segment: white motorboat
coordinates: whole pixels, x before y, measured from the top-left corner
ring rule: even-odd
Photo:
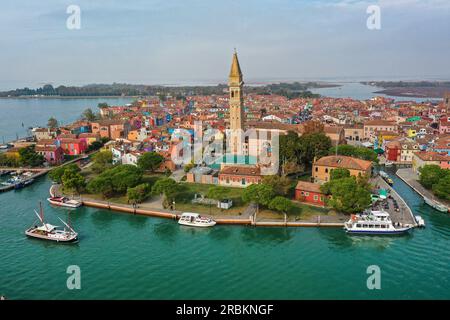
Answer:
[[[372,211],[369,213],[367,213],[352,215],[350,220],[344,224],[344,228],[348,234],[354,234],[379,235],[388,235],[403,234],[407,232],[413,228],[410,224],[405,225],[398,223],[394,223],[392,222],[388,213],[383,211]]]
[[[67,197],[51,197],[46,200],[50,202],[49,203],[53,205],[58,206],[73,208],[77,208],[81,206],[82,204],[82,202],[80,201],[68,199]]]
[[[199,227],[211,227],[215,225],[216,225],[216,221],[208,217],[204,217],[197,213],[183,212],[178,222],[181,225]]]
[[[27,229],[24,233],[29,237],[31,237],[45,240],[49,240],[59,242],[73,242],[78,240],[78,234],[71,226],[60,219],[60,220],[68,229],[61,230],[60,227],[49,224],[44,221],[44,216],[41,204],[40,207],[40,214],[35,209],[35,213],[40,221],[40,226],[36,225]]]
[[[386,168],[387,167],[389,167],[393,166],[394,163],[391,161],[387,160],[385,163]]]
[[[423,197],[425,203],[437,210],[441,212],[448,212],[448,208],[445,206],[430,199],[426,197]]]
[[[423,218],[421,216],[417,215],[416,214],[415,219],[417,223],[418,227],[425,227],[425,222]]]

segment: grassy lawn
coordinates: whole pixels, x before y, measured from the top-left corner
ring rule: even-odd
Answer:
[[[321,215],[327,215],[332,214],[329,209],[311,206],[297,203],[292,203],[295,205],[292,211],[287,214],[288,221],[305,220],[309,220],[316,216]],[[264,208],[260,209],[256,219],[284,220],[284,215],[278,212]]]
[[[195,198],[195,194],[201,194],[206,197],[209,189],[215,185],[189,183],[183,183],[179,185],[180,190],[175,197],[176,205],[176,209],[182,211],[191,211],[204,214],[237,216],[243,213],[248,206],[241,200],[242,189],[238,188],[230,188],[226,187],[227,192],[223,197],[233,200],[233,207],[227,210],[222,210],[213,205],[209,206],[210,205],[192,204],[191,200]]]

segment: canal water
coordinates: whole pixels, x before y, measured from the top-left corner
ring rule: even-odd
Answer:
[[[48,222],[58,224],[58,217],[67,218],[67,210],[50,207],[45,200],[51,183],[48,177],[43,177],[25,189],[0,194],[0,293],[11,299],[450,299],[450,217],[427,207],[409,187],[394,177],[394,187],[413,209],[414,213],[422,215],[428,225],[426,229],[413,231],[411,235],[396,237],[347,236],[341,228],[260,228],[233,226],[219,226],[205,230],[179,226],[175,221],[144,217],[82,207],[71,214],[71,222],[80,235],[79,243],[70,245],[56,244],[26,238],[23,232],[36,220],[33,211],[42,200]],[[81,290],[68,290],[66,284],[68,276],[67,267],[75,264],[81,269]],[[367,267],[377,265],[381,270],[381,290],[367,289]]]

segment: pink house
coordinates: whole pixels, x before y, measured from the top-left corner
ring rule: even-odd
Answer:
[[[450,121],[447,120],[449,119],[444,119],[439,122],[439,133],[442,134],[450,133]]]
[[[64,162],[64,152],[62,148],[54,145],[48,145],[46,146],[36,146],[35,151],[39,154],[43,156],[46,162],[52,165],[58,165]]]

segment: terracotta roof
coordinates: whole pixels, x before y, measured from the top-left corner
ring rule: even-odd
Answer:
[[[321,193],[320,186],[319,184],[309,182],[305,181],[299,181],[297,184],[296,189],[304,191],[309,191],[319,193]]]
[[[236,175],[251,176],[260,176],[260,169],[259,167],[249,166],[230,166],[223,168],[220,172],[220,174]]]
[[[321,158],[314,163],[314,165],[323,166],[342,168],[358,170],[363,170],[363,171],[367,170],[371,167],[372,163],[368,161],[356,158],[345,156],[339,156],[341,155],[336,156],[332,155],[333,156],[326,156]]]
[[[364,123],[365,126],[377,126],[381,125],[384,126],[394,126],[397,124],[393,121],[381,120],[369,120]]]
[[[433,152],[429,151],[431,152],[419,152],[415,153],[415,157],[416,156],[422,160],[425,161],[450,161],[450,156],[444,153]]]

